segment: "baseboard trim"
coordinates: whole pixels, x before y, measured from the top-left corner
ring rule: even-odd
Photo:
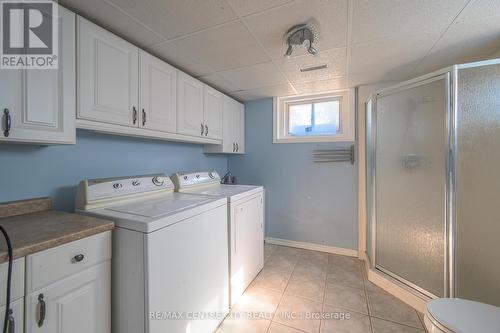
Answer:
[[[265,240],[266,243],[271,244],[286,246],[304,249],[335,254],[343,255],[348,256],[354,257],[358,257],[358,253],[356,250],[337,247],[312,243],[295,241],[276,238],[270,237],[266,237]]]

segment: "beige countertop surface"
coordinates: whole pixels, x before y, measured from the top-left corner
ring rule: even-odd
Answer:
[[[4,203],[0,204],[0,224],[8,232],[12,245],[14,258],[23,257],[30,254],[48,249],[96,234],[114,229],[114,222],[107,220],[78,214],[56,211],[51,209],[51,198],[40,198],[28,200]],[[5,240],[0,233],[0,263],[8,260],[7,247]]]

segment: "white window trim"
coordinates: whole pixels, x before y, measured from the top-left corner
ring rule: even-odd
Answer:
[[[351,142],[355,141],[355,93],[354,89],[339,90],[316,94],[297,95],[280,97],[273,98],[273,143],[292,143],[335,142]],[[287,127],[287,109],[288,104],[295,104],[299,102],[305,102],[331,98],[342,97],[342,102],[340,107],[342,126],[342,133],[333,135],[315,136],[293,136],[289,135]]]

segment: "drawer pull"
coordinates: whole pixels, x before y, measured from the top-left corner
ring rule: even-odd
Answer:
[[[13,312],[12,309],[9,309],[8,324],[8,333],[15,333],[15,320],[13,316]]]
[[[83,254],[79,254],[73,257],[73,263],[77,263],[83,261],[84,257],[84,255]]]
[[[42,327],[45,319],[46,313],[46,304],[44,300],[44,296],[43,294],[39,294],[38,298],[39,310],[38,327]]]
[[[137,121],[138,116],[137,114],[137,110],[135,106],[133,108],[133,124],[135,125]]]
[[[11,118],[8,108],[4,109],[5,125],[4,136],[7,137],[9,136],[11,128]]]

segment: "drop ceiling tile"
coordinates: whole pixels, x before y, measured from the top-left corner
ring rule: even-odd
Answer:
[[[113,3],[148,26],[168,39],[187,34],[236,19],[236,15],[227,3],[223,0],[207,0],[203,1],[195,0],[144,0],[140,1],[134,0],[105,0]]]
[[[298,94],[302,94],[315,93],[343,89],[347,88],[347,81],[345,77],[340,77],[340,78],[321,80],[309,82],[293,84]]]
[[[451,1],[429,0],[408,1],[382,0],[359,0],[354,2],[351,41],[354,44],[385,38],[406,35],[412,35],[420,33],[442,33],[464,7],[469,0],[455,0]]]
[[[195,63],[200,67],[206,69],[208,68],[212,70],[198,75],[203,75],[219,71],[260,63],[269,60],[262,49],[241,22],[233,22],[183,38],[174,40],[166,43],[155,46],[155,50],[170,56],[172,60],[178,63],[188,62]]]
[[[244,90],[231,93],[236,98],[240,100],[246,101],[265,98],[281,96],[285,96],[294,95],[295,93],[292,87],[288,84],[281,84],[283,85],[268,86],[255,89],[248,90]]]
[[[417,64],[428,52],[439,37],[439,35],[428,35],[418,35],[384,39],[360,44],[353,45],[350,50],[349,74],[358,74],[368,72],[374,72],[385,73],[385,76],[390,77],[394,75],[398,76],[398,72],[405,73],[414,69]]]
[[[231,92],[241,90],[235,83],[220,75],[216,73],[215,73],[205,76],[199,77],[200,80],[207,83],[215,88],[225,92]]]
[[[328,1],[318,0],[300,0],[289,5],[285,5],[263,13],[249,16],[244,19],[274,60],[282,57],[286,49],[283,38],[286,32],[293,26],[308,22],[312,17],[318,22],[321,31],[319,40],[315,45],[320,51],[338,47],[342,47],[346,46],[347,32],[347,0],[332,0]],[[306,54],[305,48],[296,48],[294,55]]]
[[[284,72],[288,79],[293,83],[309,82],[310,81],[331,79],[332,78],[346,76],[346,48],[337,48],[319,52],[321,53],[318,56],[306,55],[294,57],[288,59],[284,58],[277,60],[277,63]],[[328,68],[305,72],[301,72],[300,69],[316,66],[324,65],[326,64]]]
[[[394,72],[388,73],[384,71],[377,70],[369,72],[368,71],[361,73],[353,74],[349,74],[348,85],[350,87],[354,87],[362,85],[367,85],[388,82],[396,83],[410,79],[414,77],[411,70],[402,70],[404,71]]]
[[[496,0],[473,0],[462,12],[455,22],[457,23],[464,22],[474,21],[479,20],[483,20],[495,16],[500,16],[500,1]]]
[[[170,64],[187,73],[195,77],[207,75],[213,73],[214,71],[207,63],[207,62],[193,54],[186,54],[183,49],[172,47],[167,47],[163,45],[159,46],[156,46],[149,50],[151,53],[161,58]]]
[[[145,47],[161,42],[165,39],[158,34],[150,30],[140,23],[116,8],[101,0],[87,0],[83,1],[75,0],[60,0],[59,3],[64,6],[91,20],[101,26],[125,38],[138,46]]]
[[[238,68],[226,71],[216,73],[225,79],[236,84],[241,90],[248,90],[268,86],[272,86],[287,83],[287,79],[272,62],[268,62],[250,66]]]
[[[264,11],[265,10],[283,5],[287,3],[293,2],[295,0],[227,0],[232,4],[239,15],[244,16]]]
[[[421,63],[416,70],[417,73],[429,72],[458,63],[477,61],[486,59],[497,50],[500,44],[500,16],[496,17],[491,17],[483,20],[467,21],[461,23],[453,24],[447,32],[439,41],[430,53]]]

